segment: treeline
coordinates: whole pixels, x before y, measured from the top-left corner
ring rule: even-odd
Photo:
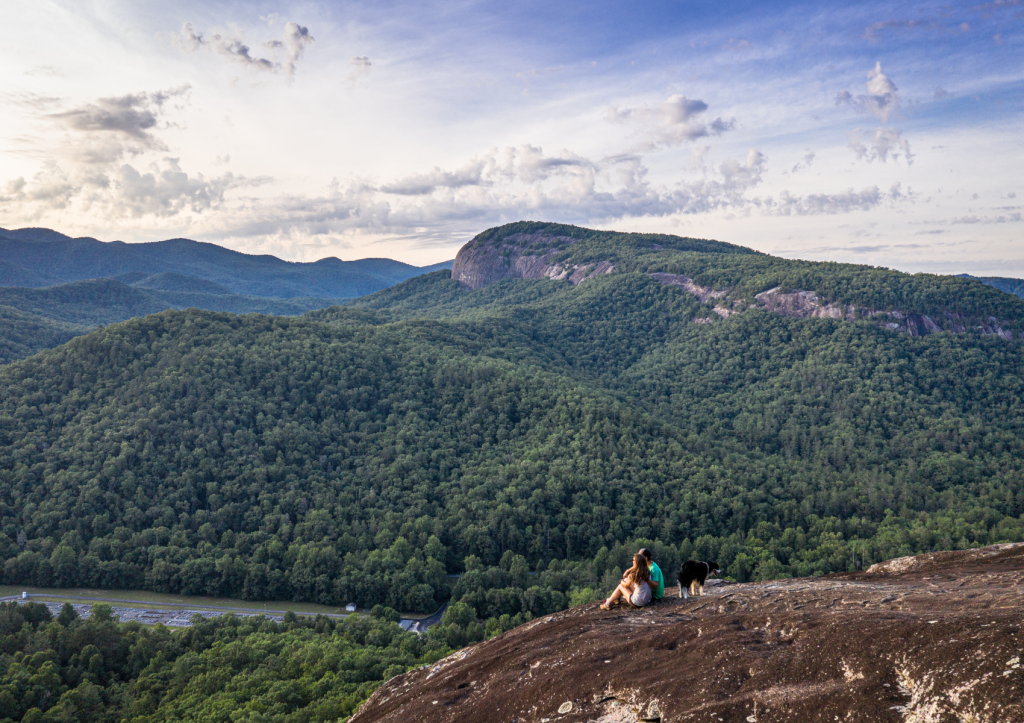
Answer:
[[[134,622],[119,624],[108,605],[95,605],[85,621],[67,604],[55,619],[44,604],[0,603],[0,716],[0,723],[117,723],[126,720],[148,723],[176,721],[230,722],[241,718],[274,721],[332,722],[346,718],[383,681],[416,666],[432,663],[452,651],[443,640],[465,638],[464,628],[451,620],[428,637],[403,632],[397,624],[395,611],[379,608],[374,616],[300,618],[289,612],[280,624],[262,617],[240,618],[228,615],[213,619],[194,618],[190,627],[176,632],[161,625],[150,628]]]

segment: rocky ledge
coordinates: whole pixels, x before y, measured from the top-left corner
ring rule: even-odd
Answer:
[[[862,572],[792,580],[708,587],[704,597],[684,600],[672,596],[646,609],[601,611],[595,603],[544,617],[387,682],[362,706],[349,723],[428,721],[471,723],[694,721],[751,723],[822,721],[1024,723],[1024,543],[898,559]]]
[[[558,263],[555,258],[577,240],[570,237],[547,235],[543,232],[531,234],[513,234],[497,242],[476,240],[469,242],[460,249],[452,266],[451,278],[471,289],[477,289],[506,278],[537,279],[566,279],[575,285],[591,277],[615,272],[615,266],[607,261],[579,265]]]
[[[729,299],[730,290],[717,290],[699,285],[685,275],[656,272],[648,275],[661,283],[686,289],[703,303],[715,303],[714,312],[724,318],[749,308],[760,308],[782,316],[801,318],[828,318],[849,320],[868,319],[886,329],[915,336],[922,336],[941,331],[941,327],[929,316],[920,314],[910,314],[895,310],[863,309],[854,306],[823,302],[813,291],[799,289],[785,292],[779,287],[769,289],[756,295],[753,305],[738,299]],[[948,329],[954,333],[979,332],[983,335],[995,335],[1005,339],[1013,339],[1014,335],[1005,323],[993,317],[974,323],[956,314],[947,313]],[[710,319],[696,319],[706,323]]]

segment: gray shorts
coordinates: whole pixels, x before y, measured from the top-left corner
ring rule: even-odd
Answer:
[[[632,594],[630,596],[629,600],[631,604],[637,607],[643,607],[650,603],[652,599],[652,592],[650,586],[645,582],[639,584]]]

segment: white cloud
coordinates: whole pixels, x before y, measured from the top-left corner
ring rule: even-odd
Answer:
[[[239,30],[229,36],[215,31],[207,37],[201,32],[196,32],[190,22],[185,22],[180,33],[176,38],[179,46],[188,51],[194,51],[204,47],[252,70],[276,73],[283,69],[288,76],[295,76],[297,62],[314,39],[308,29],[293,22],[288,22],[285,26],[282,40],[273,39],[266,41],[262,44],[273,52],[274,58],[262,57],[254,54]]]
[[[701,138],[720,135],[734,128],[736,119],[725,120],[721,117],[708,121],[703,118],[709,107],[707,103],[698,99],[689,99],[681,94],[674,94],[661,103],[652,107],[645,105],[635,108],[624,108],[612,107],[607,111],[606,118],[609,122],[621,123],[631,119],[637,119],[644,127],[644,134],[648,139],[638,148],[648,151],[660,146],[674,146]]]
[[[30,219],[44,219],[55,213],[68,211],[105,220],[178,217],[184,214],[201,214],[221,206],[228,189],[265,183],[266,179],[249,179],[229,173],[211,177],[200,173],[187,174],[181,167],[178,158],[166,157],[144,160],[145,156],[169,151],[168,146],[157,134],[172,125],[164,118],[176,99],[185,102],[191,87],[184,85],[167,90],[100,98],[64,111],[39,113],[38,117],[52,124],[63,137],[58,151],[50,154],[40,170],[27,179],[23,176],[7,181],[0,192],[0,212]]]
[[[161,164],[153,164],[142,172],[127,164],[121,166],[109,178],[107,205],[110,211],[129,218],[151,216],[160,218],[171,217],[187,211],[199,214],[222,205],[226,190],[239,185],[248,185],[245,179],[237,179],[230,173],[207,179],[201,173],[190,176],[181,169],[177,158],[165,158]]]
[[[354,85],[359,80],[370,73],[373,64],[367,56],[356,56],[351,58],[349,64],[351,68],[349,75],[349,82]]]
[[[385,184],[380,187],[381,191],[388,194],[407,196],[425,195],[431,193],[440,188],[454,189],[469,186],[489,185],[482,176],[489,165],[493,169],[493,158],[488,161],[474,160],[454,172],[450,171],[444,171],[436,167],[430,172],[415,174]]]
[[[865,112],[878,118],[882,124],[886,123],[891,115],[898,114],[900,106],[900,100],[897,87],[889,77],[883,73],[880,62],[876,62],[875,67],[867,72],[866,94],[855,96],[845,90],[838,92],[835,99],[836,106],[847,104],[861,112]]]
[[[867,95],[859,97],[864,110],[879,119],[883,124],[887,122],[891,114],[898,111],[899,105],[899,98],[896,85],[882,71],[880,62],[876,62],[876,66],[867,73]]]
[[[902,156],[909,166],[913,163],[914,156],[911,151],[909,142],[902,137],[902,131],[890,128],[880,128],[875,129],[873,135],[858,128],[851,131],[848,145],[855,153],[858,158],[870,162],[876,160],[884,162],[890,157],[895,161]]]
[[[287,74],[293,76],[296,69],[296,64],[307,48],[315,42],[314,38],[310,35],[308,28],[301,26],[294,22],[288,22],[285,27],[283,41],[269,41],[268,46],[274,48],[283,48],[285,52],[284,66]]]
[[[885,197],[876,185],[857,192],[851,189],[835,194],[809,194],[802,196],[796,196],[787,191],[781,191],[777,201],[770,201],[766,203],[770,213],[784,216],[795,215],[802,216],[807,215],[834,214],[873,209],[881,203]]]
[[[27,181],[21,177],[8,182],[0,192],[0,212],[18,214],[29,219],[42,219],[55,212],[72,210],[84,216],[94,215],[108,222],[113,219],[170,218],[189,213],[199,214],[221,207],[229,189],[260,184],[264,179],[251,180],[228,173],[213,177],[205,177],[202,173],[190,175],[182,171],[177,158],[166,158],[138,169],[130,164],[85,173],[83,169],[49,164]]]
[[[884,162],[891,158],[895,161],[901,157],[911,166],[914,157],[908,140],[902,137],[902,130],[883,127],[892,115],[898,115],[900,110],[900,99],[897,86],[882,70],[880,62],[876,62],[876,66],[867,73],[866,94],[855,96],[845,90],[838,93],[834,101],[837,106],[848,105],[861,112],[869,114],[877,118],[881,124],[872,135],[857,128],[850,132],[848,145],[858,158],[870,162],[876,160]],[[941,97],[936,90],[936,98]]]
[[[803,158],[792,167],[788,173],[796,173],[805,170],[811,166],[816,156],[815,152],[807,149]]]
[[[177,88],[153,93],[138,93],[115,97],[101,98],[91,103],[62,112],[49,113],[48,118],[71,130],[103,135],[112,134],[133,142],[137,146],[150,149],[165,150],[165,146],[152,133],[156,128],[164,105],[169,99],[186,95],[191,87],[186,84]]]
[[[815,193],[799,195],[784,190],[779,193],[777,199],[770,197],[761,202],[766,214],[776,216],[811,216],[844,214],[853,212],[874,210],[883,205],[895,206],[913,200],[914,195],[911,191],[903,192],[900,182],[892,183],[888,192],[881,191],[876,184],[857,191],[851,188],[837,193]]]

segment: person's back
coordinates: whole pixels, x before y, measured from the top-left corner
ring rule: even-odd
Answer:
[[[664,576],[659,566],[653,561],[651,552],[646,548],[642,548],[638,554],[643,555],[646,560],[649,567],[650,579],[650,584],[653,600],[662,600],[665,586],[664,581]]]

